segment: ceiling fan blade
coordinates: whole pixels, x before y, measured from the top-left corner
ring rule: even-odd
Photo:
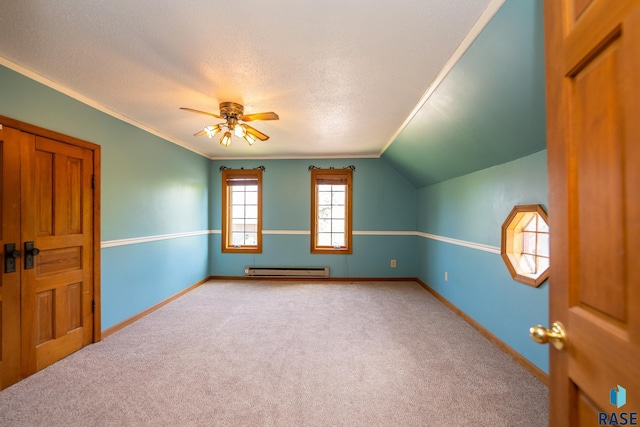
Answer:
[[[256,113],[252,114],[244,115],[240,117],[240,120],[247,121],[271,120],[277,120],[280,118],[279,117],[276,113],[272,112],[264,112],[262,113]]]
[[[211,116],[221,119],[224,118],[216,114],[198,110],[184,107],[180,107],[180,109],[187,111],[206,115]]]
[[[248,125],[244,124],[242,125],[246,128],[246,132],[251,135],[262,141],[265,141],[269,139],[269,136]]]
[[[206,130],[202,130],[192,135],[197,137],[200,136],[207,134],[207,131]]]

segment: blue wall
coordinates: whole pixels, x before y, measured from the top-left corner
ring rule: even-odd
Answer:
[[[447,242],[421,237],[419,243],[418,277],[459,308],[515,350],[548,373],[548,347],[535,344],[528,336],[528,327],[539,323],[546,324],[548,317],[548,281],[535,288],[517,282],[512,279],[500,255]],[[546,210],[547,196],[547,179],[546,150],[517,160],[427,187],[418,190],[418,231],[425,233],[500,248],[501,226],[515,204],[542,204]],[[448,272],[448,281],[444,280],[444,272]]]
[[[383,158],[399,170],[418,188],[430,185],[520,158],[546,148],[545,105],[545,81],[543,3],[539,0],[506,0],[426,102],[383,154]]]
[[[214,230],[221,230],[221,180],[219,166],[247,169],[262,165],[267,169],[263,175],[263,254],[235,254],[221,253],[221,234],[213,234],[211,253],[211,274],[217,276],[243,276],[245,266],[330,266],[331,277],[416,277],[417,236],[409,234],[416,230],[416,190],[396,171],[381,159],[319,159],[315,160],[274,160],[214,161],[211,174],[211,225]],[[312,164],[319,167],[343,167],[354,164],[356,168],[353,177],[353,255],[326,255],[310,254],[309,230],[310,226],[310,175],[307,167]],[[397,259],[397,268],[390,268],[390,259]],[[306,232],[308,234],[287,234],[286,231]]]
[[[0,114],[9,117],[98,144],[102,151],[101,241],[208,230],[208,181],[210,164],[209,160],[112,117],[4,67],[0,66]],[[208,236],[204,235],[113,247],[102,248],[101,309],[103,330],[123,321],[208,276]]]

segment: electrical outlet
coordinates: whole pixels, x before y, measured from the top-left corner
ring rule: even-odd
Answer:
[[[390,267],[392,268],[396,268],[397,264],[395,259],[392,259],[390,263]]]
[[[445,271],[444,276],[445,281],[448,281],[448,272]]]

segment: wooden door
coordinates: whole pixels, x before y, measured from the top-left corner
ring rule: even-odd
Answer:
[[[92,195],[93,155],[91,150],[42,137],[31,135],[27,144],[22,145],[23,163],[30,166],[23,169],[22,181],[23,197],[23,210],[31,214],[23,216],[22,242],[33,242],[39,252],[35,257],[35,264],[33,269],[23,269],[22,288],[23,376],[28,375],[47,366],[92,342],[93,334],[92,314],[93,291],[93,228]]]
[[[99,341],[101,336],[99,292],[100,286],[100,202],[99,193],[100,147],[91,143],[8,118],[0,116],[0,390],[41,369],[92,342]],[[5,272],[5,260],[8,254],[5,245],[9,243],[14,244],[17,255],[14,272]],[[27,258],[31,255],[31,266]]]
[[[545,0],[545,15],[549,189],[549,214],[551,234],[550,319],[564,323],[568,343],[562,351],[550,349],[550,426],[581,426],[602,425],[599,413],[640,412],[640,0]],[[618,408],[610,403],[610,390],[619,386],[626,388],[626,405]]]
[[[20,324],[20,277],[21,267],[20,258],[15,258],[15,272],[5,272],[5,259],[13,255],[5,250],[5,244],[14,244],[20,251],[20,167],[19,132],[9,128],[3,128],[0,124],[0,274],[0,390],[20,380],[20,329],[15,326]]]

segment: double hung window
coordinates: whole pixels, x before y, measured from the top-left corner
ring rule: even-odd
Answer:
[[[352,253],[352,169],[311,169],[311,253]]]
[[[255,253],[261,253],[262,249],[262,170],[222,170],[222,203],[223,207],[222,224],[222,252]]]

